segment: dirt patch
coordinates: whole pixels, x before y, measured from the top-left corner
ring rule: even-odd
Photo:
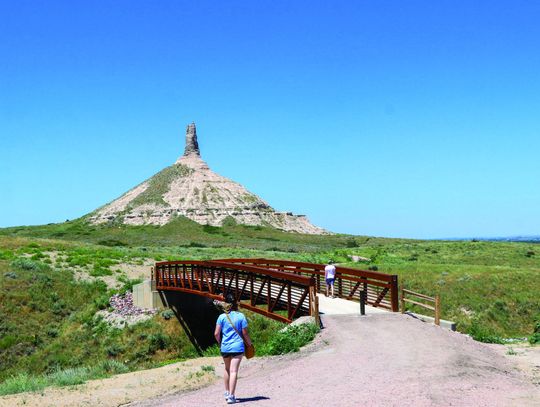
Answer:
[[[124,284],[118,279],[122,276],[131,279],[149,279],[151,276],[151,267],[155,264],[153,259],[144,259],[143,264],[135,263],[121,263],[110,266],[110,270],[114,271],[112,275],[100,276],[95,277],[90,275],[89,272],[91,266],[87,267],[81,267],[75,266],[71,268],[75,271],[74,276],[76,280],[88,281],[101,280],[110,288],[117,289],[119,288]]]

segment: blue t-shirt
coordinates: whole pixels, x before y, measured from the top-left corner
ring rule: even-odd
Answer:
[[[234,353],[239,353],[244,352],[244,343],[242,337],[237,334],[231,325],[225,313],[222,313],[217,320],[216,325],[220,325],[222,334],[221,347],[221,352]],[[241,312],[235,311],[230,311],[229,317],[240,334],[242,334],[242,329],[248,326],[247,320]]]

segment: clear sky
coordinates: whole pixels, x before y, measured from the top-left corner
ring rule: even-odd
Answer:
[[[196,121],[202,155],[213,170],[240,183],[278,209],[307,215],[314,224],[338,232],[383,236],[425,238],[524,235],[540,235],[540,3],[532,1],[183,1],[0,1],[0,227],[58,222],[79,217],[110,201],[173,162],[183,153],[186,124]]]

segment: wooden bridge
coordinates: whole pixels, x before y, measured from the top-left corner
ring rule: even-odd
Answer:
[[[177,291],[199,295],[222,301],[226,293],[231,292],[237,298],[240,306],[273,319],[289,323],[295,318],[304,315],[318,316],[317,298],[316,294],[325,289],[324,272],[325,265],[284,260],[266,259],[233,258],[207,261],[177,261],[156,263],[152,273],[152,279],[156,289],[162,291]],[[335,294],[339,297],[350,300],[359,300],[361,291],[365,292],[366,304],[395,312],[399,310],[397,275],[393,275],[336,266]]]

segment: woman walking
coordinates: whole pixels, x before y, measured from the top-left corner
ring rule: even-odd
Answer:
[[[225,312],[218,317],[214,335],[220,347],[221,354],[223,358],[225,366],[224,380],[225,394],[225,398],[228,404],[236,403],[235,392],[239,367],[245,350],[244,341],[246,345],[251,346],[251,341],[247,329],[247,320],[243,314],[239,312],[237,302],[233,295],[229,293],[225,296],[225,304],[224,308]]]

